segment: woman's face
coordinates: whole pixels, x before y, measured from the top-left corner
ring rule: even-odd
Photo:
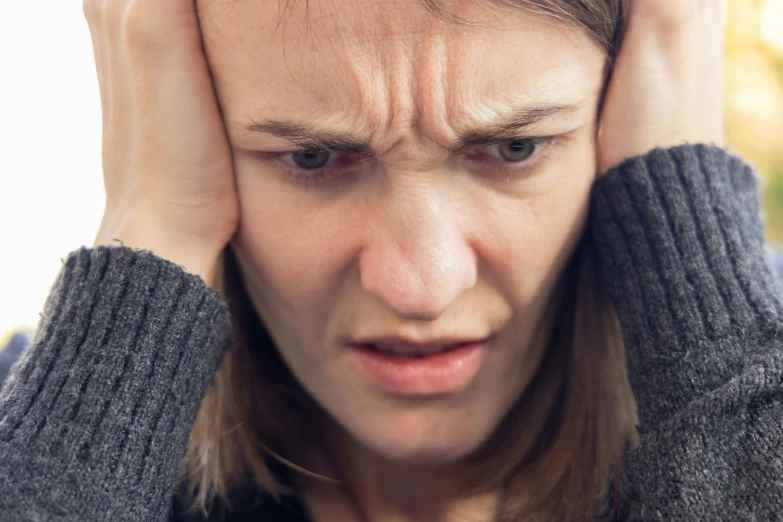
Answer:
[[[539,363],[544,345],[544,315],[558,279],[583,230],[590,188],[595,176],[594,140],[596,112],[604,65],[603,51],[582,32],[521,12],[470,2],[455,14],[480,24],[462,25],[437,18],[419,2],[327,1],[294,2],[283,16],[276,1],[202,1],[201,16],[207,51],[234,154],[242,224],[232,243],[250,299],[296,378],[353,442],[384,458],[414,462],[450,462],[467,455],[485,441],[526,388]],[[397,388],[379,381],[362,365],[354,343],[387,335],[420,342],[439,338],[480,339],[493,336],[482,362],[456,380],[423,373]]]

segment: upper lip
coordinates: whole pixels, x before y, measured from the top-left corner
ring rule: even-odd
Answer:
[[[451,337],[453,336],[433,338],[423,342],[409,339],[397,336],[379,336],[365,339],[350,343],[356,345],[375,345],[395,347],[401,348],[412,351],[420,351],[424,352],[443,348],[447,346],[481,342],[488,340],[490,337]]]

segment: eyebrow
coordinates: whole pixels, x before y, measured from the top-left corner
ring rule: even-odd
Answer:
[[[345,133],[335,132],[298,122],[266,119],[260,122],[255,122],[245,127],[246,131],[270,134],[288,141],[307,150],[325,150],[349,153],[365,159],[376,156],[370,141]],[[518,137],[543,120],[557,113],[573,111],[581,108],[582,104],[561,104],[532,106],[516,109],[479,128],[468,131],[458,137],[456,141],[448,150],[451,155],[458,155],[480,146],[499,143]]]

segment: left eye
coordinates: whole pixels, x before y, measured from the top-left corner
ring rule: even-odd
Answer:
[[[536,150],[536,143],[532,140],[521,139],[502,143],[497,146],[497,153],[503,160],[514,163],[522,162],[530,158]]]
[[[306,150],[304,151],[300,151],[292,152],[290,157],[292,162],[299,168],[306,170],[316,170],[322,168],[328,164],[332,156],[332,152],[325,150]]]

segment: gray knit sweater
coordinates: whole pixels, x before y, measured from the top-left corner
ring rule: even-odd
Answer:
[[[630,159],[595,183],[588,233],[598,247],[601,269],[618,313],[627,347],[629,378],[639,406],[641,443],[629,453],[623,479],[628,496],[642,504],[641,520],[736,521],[783,521],[783,290],[767,258],[755,175],[741,160],[716,147],[686,145]],[[231,326],[225,302],[199,278],[150,253],[119,247],[82,248],[69,255],[45,305],[40,328],[0,394],[0,521],[127,521],[164,522],[170,518],[175,479],[200,402],[231,342]]]

